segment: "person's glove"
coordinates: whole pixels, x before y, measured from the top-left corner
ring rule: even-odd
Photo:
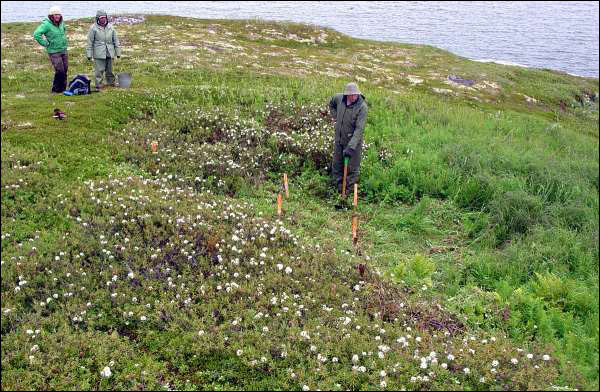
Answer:
[[[343,152],[344,157],[352,157],[354,154],[354,149],[350,147],[348,147],[344,149]]]

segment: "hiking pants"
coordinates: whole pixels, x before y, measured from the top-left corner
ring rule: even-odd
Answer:
[[[103,78],[103,74],[106,73],[106,84],[114,86],[115,84],[115,75],[113,74],[112,61],[112,57],[108,57],[105,59],[97,59],[99,58],[94,59],[95,80],[95,84],[96,88],[101,87]]]
[[[67,87],[68,60],[68,56],[66,51],[62,53],[57,53],[49,54],[49,58],[51,63],[55,70],[54,80],[53,81],[52,92],[59,93],[64,92]]]

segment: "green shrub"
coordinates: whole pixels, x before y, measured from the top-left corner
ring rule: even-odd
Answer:
[[[495,190],[491,184],[490,179],[484,176],[478,175],[478,176],[469,178],[458,185],[458,189],[454,196],[454,200],[460,208],[478,211],[484,209],[493,198],[494,196]]]
[[[491,216],[491,220],[495,230],[497,240],[501,243],[510,239],[516,235],[526,234],[535,224],[541,222],[544,209],[540,199],[523,191],[510,191],[496,197],[489,207]]]
[[[417,286],[426,285],[431,287],[433,283],[431,277],[436,269],[435,263],[429,258],[422,255],[417,255],[412,258],[397,263],[396,266],[391,269],[391,276],[394,281],[398,283],[403,283],[409,286]]]

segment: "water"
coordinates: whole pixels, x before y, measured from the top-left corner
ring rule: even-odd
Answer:
[[[157,13],[211,19],[240,19],[255,18],[309,23],[329,27],[355,37],[379,40],[432,45],[474,60],[494,61],[539,68],[551,68],[577,75],[599,77],[599,1],[547,2],[413,2],[382,2],[267,2],[263,1],[243,2],[138,1],[104,2],[85,1],[31,2],[1,2],[1,23],[20,21],[40,21],[53,3],[60,6],[66,19],[94,16],[99,7],[111,13]]]

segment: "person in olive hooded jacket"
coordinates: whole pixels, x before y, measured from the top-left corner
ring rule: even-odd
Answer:
[[[42,46],[45,47],[55,71],[52,89],[53,93],[58,94],[64,92],[67,86],[68,60],[66,30],[60,8],[56,6],[50,8],[49,14],[35,31],[33,35],[35,40]]]
[[[364,95],[363,96],[355,83],[349,83],[345,88],[343,94],[338,94],[332,97],[329,104],[331,115],[335,121],[335,129],[334,150],[332,166],[332,175],[334,183],[336,184],[339,192],[342,191],[344,159],[349,158],[346,194],[350,195],[354,184],[358,181],[362,147],[368,110]]]
[[[104,10],[98,10],[96,16],[96,21],[89,30],[87,44],[87,56],[88,60],[94,59],[95,81],[96,90],[101,90],[104,73],[106,74],[106,83],[111,86],[115,86],[115,76],[113,72],[113,60],[115,57],[120,58],[121,50],[117,33],[112,24],[108,24],[108,15]]]

